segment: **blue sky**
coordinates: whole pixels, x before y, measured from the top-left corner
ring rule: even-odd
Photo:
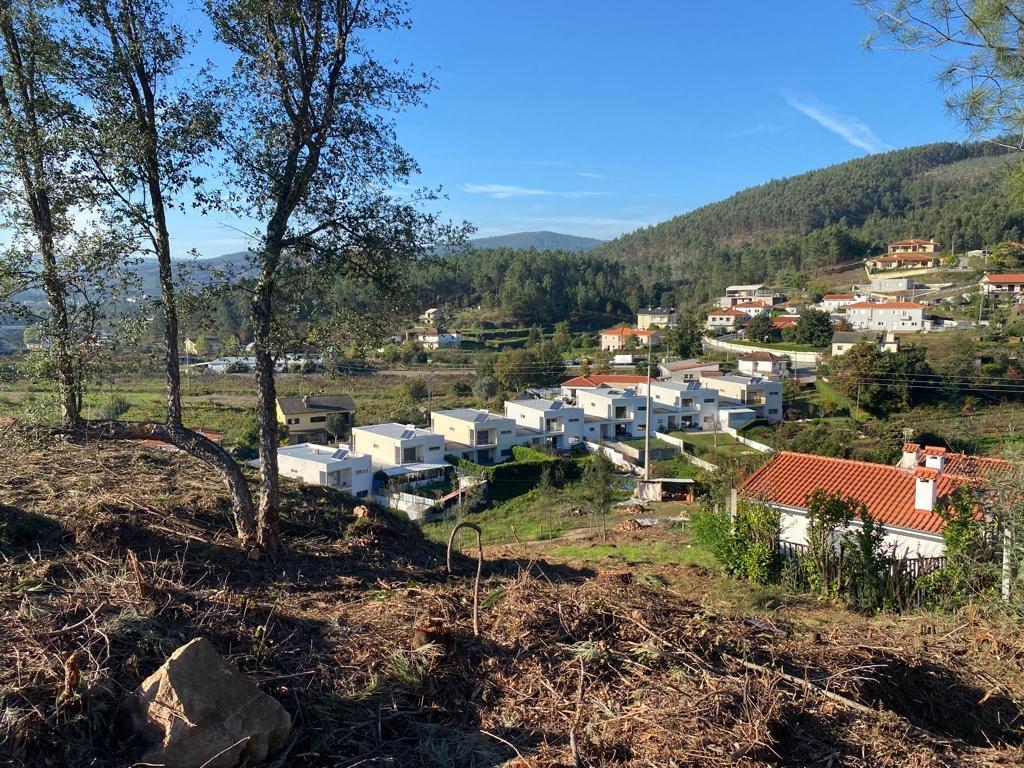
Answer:
[[[398,116],[399,137],[423,168],[417,184],[443,187],[447,199],[438,204],[445,216],[474,223],[479,237],[538,228],[606,239],[663,220],[752,185],[878,151],[934,141],[964,139],[963,130],[945,112],[935,81],[935,60],[886,50],[866,54],[861,43],[871,24],[862,10],[846,0],[743,1],[700,3],[690,0],[649,0],[632,4],[599,0],[412,0],[413,29],[387,35],[375,44],[380,54],[434,73],[439,87],[425,107]],[[189,214],[176,223],[178,249],[194,247],[210,257],[243,245],[222,220]]]

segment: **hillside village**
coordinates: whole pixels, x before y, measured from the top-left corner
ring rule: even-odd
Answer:
[[[0,463],[0,766],[22,767],[317,768],[983,767],[1024,765],[1024,143],[1020,137],[1024,18],[1012,4],[866,0],[853,8],[809,3],[795,20],[766,5],[669,4],[613,15],[574,1],[544,8],[466,2],[211,0],[201,3],[12,0],[0,6]],[[715,79],[690,74],[694,60],[717,70]]]

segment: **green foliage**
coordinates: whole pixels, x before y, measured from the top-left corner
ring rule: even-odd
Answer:
[[[494,398],[498,392],[498,381],[492,376],[480,376],[472,383],[472,393],[479,401],[488,401]]]
[[[844,549],[845,558],[841,588],[849,597],[854,605],[862,610],[876,610],[882,607],[886,598],[886,585],[891,559],[884,549],[885,528],[862,506],[859,512],[861,526],[857,527],[848,535]]]
[[[978,519],[977,510],[978,498],[965,486],[950,499],[949,503],[935,510],[945,522],[942,532],[945,548],[946,564],[926,577],[925,586],[933,604],[946,609],[957,609],[969,602],[985,598],[991,594],[996,582],[997,574],[992,551],[985,538],[985,524]]]
[[[838,577],[840,547],[846,535],[846,531],[853,519],[867,510],[862,503],[818,488],[807,498],[807,551],[803,564],[812,591],[823,597],[834,597],[838,594],[841,584]]]
[[[787,447],[791,450],[800,452],[840,458],[849,458],[852,446],[858,435],[856,430],[847,422],[825,422],[817,421],[801,428],[789,442]]]
[[[542,342],[529,349],[508,349],[498,354],[493,363],[493,376],[501,387],[512,392],[519,392],[530,386],[544,385],[557,383],[566,372],[559,352],[551,342]]]
[[[119,419],[129,411],[131,407],[131,403],[124,397],[114,393],[103,406],[98,410],[98,418],[104,420],[115,420]]]
[[[907,345],[895,353],[883,352],[870,343],[860,343],[829,364],[830,382],[836,390],[852,400],[858,401],[861,408],[878,416],[906,409],[927,399],[931,390],[910,387],[911,377],[930,374],[931,369],[926,360],[923,349]]]
[[[724,510],[702,510],[693,515],[688,526],[695,542],[707,548],[730,575],[743,577],[757,584],[769,584],[775,575],[775,555],[780,525],[780,514],[775,508],[763,503],[743,500],[739,502],[734,521]]]
[[[752,319],[745,329],[745,337],[751,341],[761,343],[776,343],[781,342],[782,338],[781,331],[773,327],[770,315],[758,315]]]
[[[405,396],[408,400],[415,403],[423,400],[427,398],[429,394],[429,386],[425,379],[416,377],[417,378],[407,378],[402,384],[402,389]]]
[[[811,308],[805,308],[801,313],[794,329],[794,341],[814,347],[825,347],[830,346],[833,329],[833,325],[829,313]]]

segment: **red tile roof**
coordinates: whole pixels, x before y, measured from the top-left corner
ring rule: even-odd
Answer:
[[[916,509],[916,486],[915,471],[887,465],[784,451],[779,453],[750,476],[742,486],[743,496],[805,510],[808,496],[817,489],[840,494],[863,503],[873,517],[886,525],[932,533],[939,532],[945,523],[935,511]],[[945,472],[940,475],[936,470],[929,470],[937,475],[936,504],[963,485],[965,478]]]
[[[651,330],[641,329],[636,329],[626,326],[625,326],[602,331],[601,336],[640,336],[644,337],[653,336],[656,332]]]
[[[772,328],[783,329],[797,326],[798,317],[779,316],[771,319]]]
[[[1016,284],[1017,283],[1024,283],[1024,273],[1008,273],[990,274],[986,273],[981,282],[993,283],[997,284],[1004,283]]]
[[[852,293],[842,293],[838,294],[828,294],[823,296],[823,300],[845,300],[849,299],[851,300],[856,298],[856,295]]]
[[[914,443],[908,443],[903,443],[902,452],[907,453],[917,453],[919,450],[919,445]]]
[[[562,383],[562,387],[578,388],[597,387],[603,385],[626,384],[635,384],[646,383],[647,376],[624,374],[591,374],[586,376],[578,376],[566,381]]]
[[[741,312],[731,308],[726,309],[716,310],[709,313],[709,317],[722,316],[746,316],[746,313]]]
[[[889,243],[889,245],[902,245],[925,244],[929,244],[935,242],[932,240],[927,240],[919,238],[910,238]]]

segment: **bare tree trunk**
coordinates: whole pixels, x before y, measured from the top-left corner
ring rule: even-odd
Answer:
[[[276,385],[274,375],[275,358],[272,352],[273,275],[280,251],[274,246],[264,255],[263,266],[251,303],[251,317],[253,328],[256,360],[254,375],[257,393],[257,417],[259,437],[260,481],[261,494],[257,514],[257,540],[259,547],[272,556],[277,552],[279,541],[279,489],[277,453],[278,445],[278,428],[276,408]]]

